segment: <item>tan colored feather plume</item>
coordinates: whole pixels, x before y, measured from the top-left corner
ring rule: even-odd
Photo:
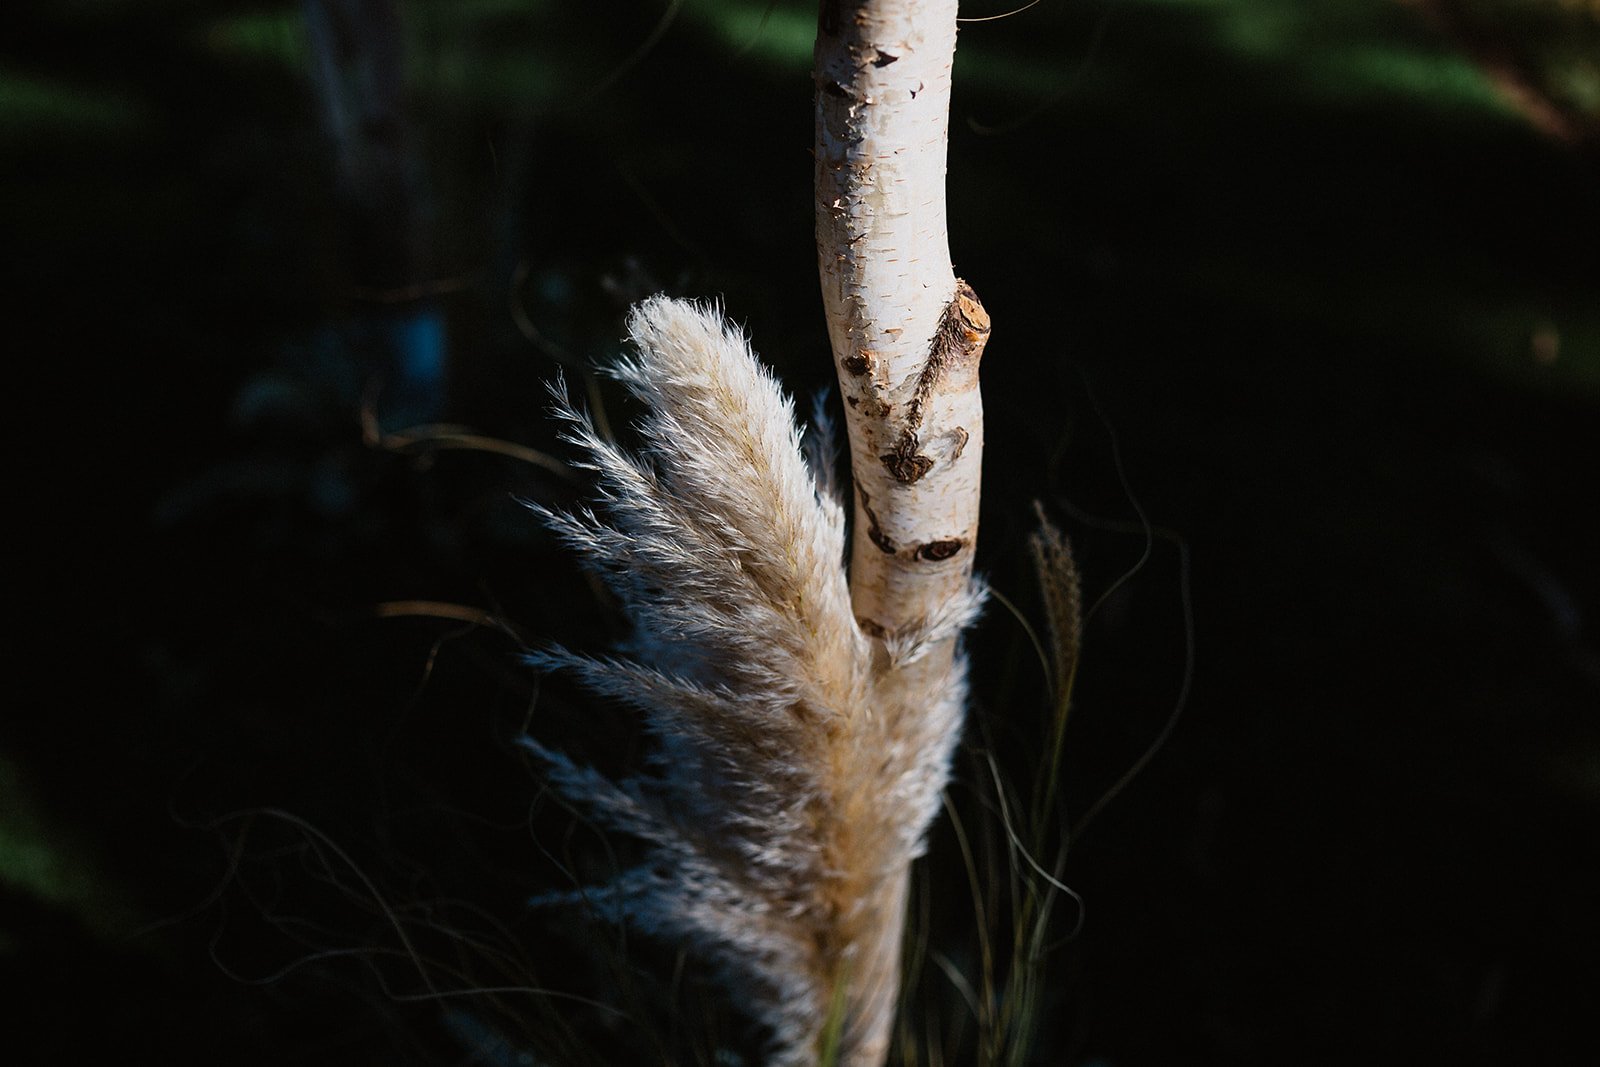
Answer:
[[[827,471],[809,468],[791,404],[740,334],[710,308],[656,296],[634,309],[627,330],[637,353],[616,372],[645,407],[642,456],[632,456],[606,441],[559,395],[558,408],[597,479],[601,513],[536,510],[617,591],[635,628],[622,658],[593,658],[556,647],[530,657],[538,667],[569,669],[595,692],[633,705],[658,742],[646,772],[616,782],[528,739],[554,787],[598,822],[646,843],[647,860],[605,886],[581,890],[644,930],[691,945],[716,967],[749,1012],[770,1029],[769,1063],[783,1067],[814,1064],[832,1004],[844,1004],[842,1063],[851,1063],[850,1041],[880,991],[850,985],[852,963],[874,948],[885,890],[894,897],[938,807],[966,701],[964,658],[914,698],[879,682],[886,665],[915,661],[922,647],[960,632],[982,607],[981,586],[919,632],[894,634],[892,647],[862,632],[852,611],[845,569],[845,513]]]

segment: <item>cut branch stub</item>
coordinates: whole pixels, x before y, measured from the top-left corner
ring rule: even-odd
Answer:
[[[927,405],[937,390],[947,394],[976,389],[978,365],[990,330],[989,319],[970,286],[964,280],[956,279],[956,295],[945,310],[902,420],[902,427],[893,447],[879,458],[893,478],[905,484],[916,483],[934,467],[935,459],[919,451]],[[954,439],[951,458],[958,459],[970,440],[970,431],[958,426],[949,431]]]

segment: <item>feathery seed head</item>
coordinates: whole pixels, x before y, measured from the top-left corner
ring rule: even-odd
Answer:
[[[639,779],[615,783],[528,739],[552,787],[599,824],[645,842],[649,861],[582,898],[609,901],[630,923],[696,947],[746,999],[746,1007],[771,1030],[770,1063],[813,1063],[836,989],[873,934],[874,902],[919,852],[945,783],[965,701],[965,662],[959,655],[917,695],[884,683],[885,673],[916,662],[931,645],[954,639],[982,608],[980,584],[914,632],[870,639],[855,622],[845,570],[845,511],[833,485],[826,441],[811,446],[809,466],[791,403],[743,338],[714,308],[657,296],[634,308],[627,329],[636,353],[614,371],[646,408],[638,458],[603,440],[556,385],[557,412],[596,477],[602,512],[563,513],[530,504],[545,524],[618,592],[635,630],[630,659],[594,658],[554,647],[528,657],[537,668],[571,670],[591,691],[636,707],[661,752]]]

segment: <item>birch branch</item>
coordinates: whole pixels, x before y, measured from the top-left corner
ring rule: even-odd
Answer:
[[[951,76],[956,30],[956,0],[823,0],[816,49],[816,225],[820,279],[834,357],[845,402],[856,494],[851,586],[856,615],[865,631],[885,638],[926,625],[962,594],[970,578],[977,527],[983,430],[977,371],[990,323],[975,294],[952,270],[946,224],[945,173]]]

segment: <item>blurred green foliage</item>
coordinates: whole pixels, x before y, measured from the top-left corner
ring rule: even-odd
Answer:
[[[43,133],[85,138],[128,136],[149,118],[131,93],[71,84],[0,68],[0,144]]]
[[[90,934],[100,937],[117,937],[129,931],[133,911],[118,897],[117,887],[94,856],[95,849],[85,829],[62,824],[37,803],[20,767],[0,752],[0,889],[31,897],[78,920]],[[6,917],[0,913],[0,953],[18,931],[7,929]]]

